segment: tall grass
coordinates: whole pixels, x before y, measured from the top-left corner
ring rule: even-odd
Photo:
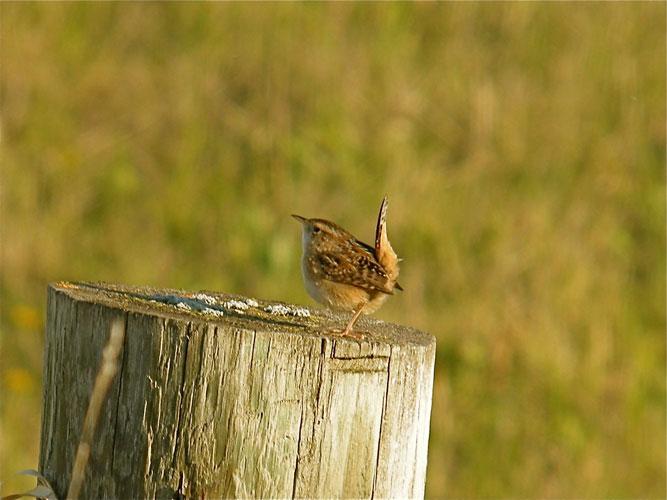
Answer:
[[[405,258],[401,280],[406,292],[390,300],[377,316],[433,332],[438,342],[427,490],[428,497],[664,498],[665,494],[665,3],[230,4],[2,3],[2,119],[2,322],[0,473],[6,493],[23,487],[12,473],[37,465],[45,287],[53,279],[81,279],[224,291],[310,304],[298,276],[299,232],[289,213],[331,218],[370,240],[375,211],[383,193],[390,196],[389,231],[396,250]]]

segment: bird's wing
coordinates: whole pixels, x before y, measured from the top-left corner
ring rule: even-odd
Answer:
[[[376,260],[372,253],[350,242],[346,247],[345,251],[320,252],[317,256],[323,278],[331,281],[355,286],[370,291],[378,291],[388,294],[394,294],[389,285],[389,279],[383,268]]]

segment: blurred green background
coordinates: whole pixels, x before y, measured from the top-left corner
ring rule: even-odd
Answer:
[[[290,213],[331,218],[369,242],[381,196],[390,196],[389,233],[404,262],[401,281],[406,291],[389,301],[376,316],[432,332],[438,340],[427,484],[427,497],[663,498],[665,494],[665,2],[661,3],[242,4],[2,3],[2,266],[0,475],[5,495],[33,484],[13,473],[37,465],[41,406],[41,363],[47,282],[64,279],[98,280],[199,290],[208,289],[313,305],[302,287],[299,268],[300,233]]]

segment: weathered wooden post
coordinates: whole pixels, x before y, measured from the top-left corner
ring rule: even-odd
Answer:
[[[358,325],[370,334],[358,341],[325,333],[342,322],[330,313],[214,293],[190,294],[178,291],[83,283],[59,283],[49,286],[40,469],[61,498],[66,492],[87,405],[111,321],[120,315],[126,321],[126,333],[120,368],[101,414],[82,491],[83,498],[346,497],[423,497],[424,491],[435,347],[432,335],[367,318]]]

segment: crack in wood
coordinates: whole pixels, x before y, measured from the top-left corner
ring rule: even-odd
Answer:
[[[126,368],[126,352],[129,340],[128,339],[129,335],[126,334],[123,339],[123,346],[120,354],[121,356],[121,367],[116,377],[118,380],[118,388],[116,398],[115,416],[113,430],[114,428],[113,438],[112,438],[111,469],[113,470],[115,462],[116,450],[116,436],[118,428],[118,415],[121,404],[121,398],[124,376],[124,372]],[[128,324],[128,314],[124,314],[124,331],[127,332]]]
[[[296,491],[299,472],[300,459],[301,447],[302,431],[303,421],[303,414],[304,408],[302,403],[301,408],[301,413],[299,421],[299,425],[298,438],[296,448],[297,452],[296,453],[294,469],[294,473],[292,485],[292,493],[291,497],[294,498],[296,497]]]
[[[384,357],[382,358],[350,358],[346,359],[334,358],[327,359],[327,366],[330,370],[335,371],[361,373],[386,372],[389,361],[389,358]]]
[[[377,454],[375,463],[373,483],[371,493],[371,498],[374,498],[376,491],[380,461],[383,439],[383,432],[385,425],[385,416],[387,408],[387,403],[389,396],[391,365],[391,355],[387,359],[386,379],[386,383],[381,415]]]
[[[181,425],[182,421],[185,386],[190,335],[191,323],[187,322],[185,330],[185,334],[183,337],[183,357],[180,383],[178,389],[178,405],[174,439],[174,445],[172,457],[173,468],[177,466],[177,455],[180,450],[181,432]]]

